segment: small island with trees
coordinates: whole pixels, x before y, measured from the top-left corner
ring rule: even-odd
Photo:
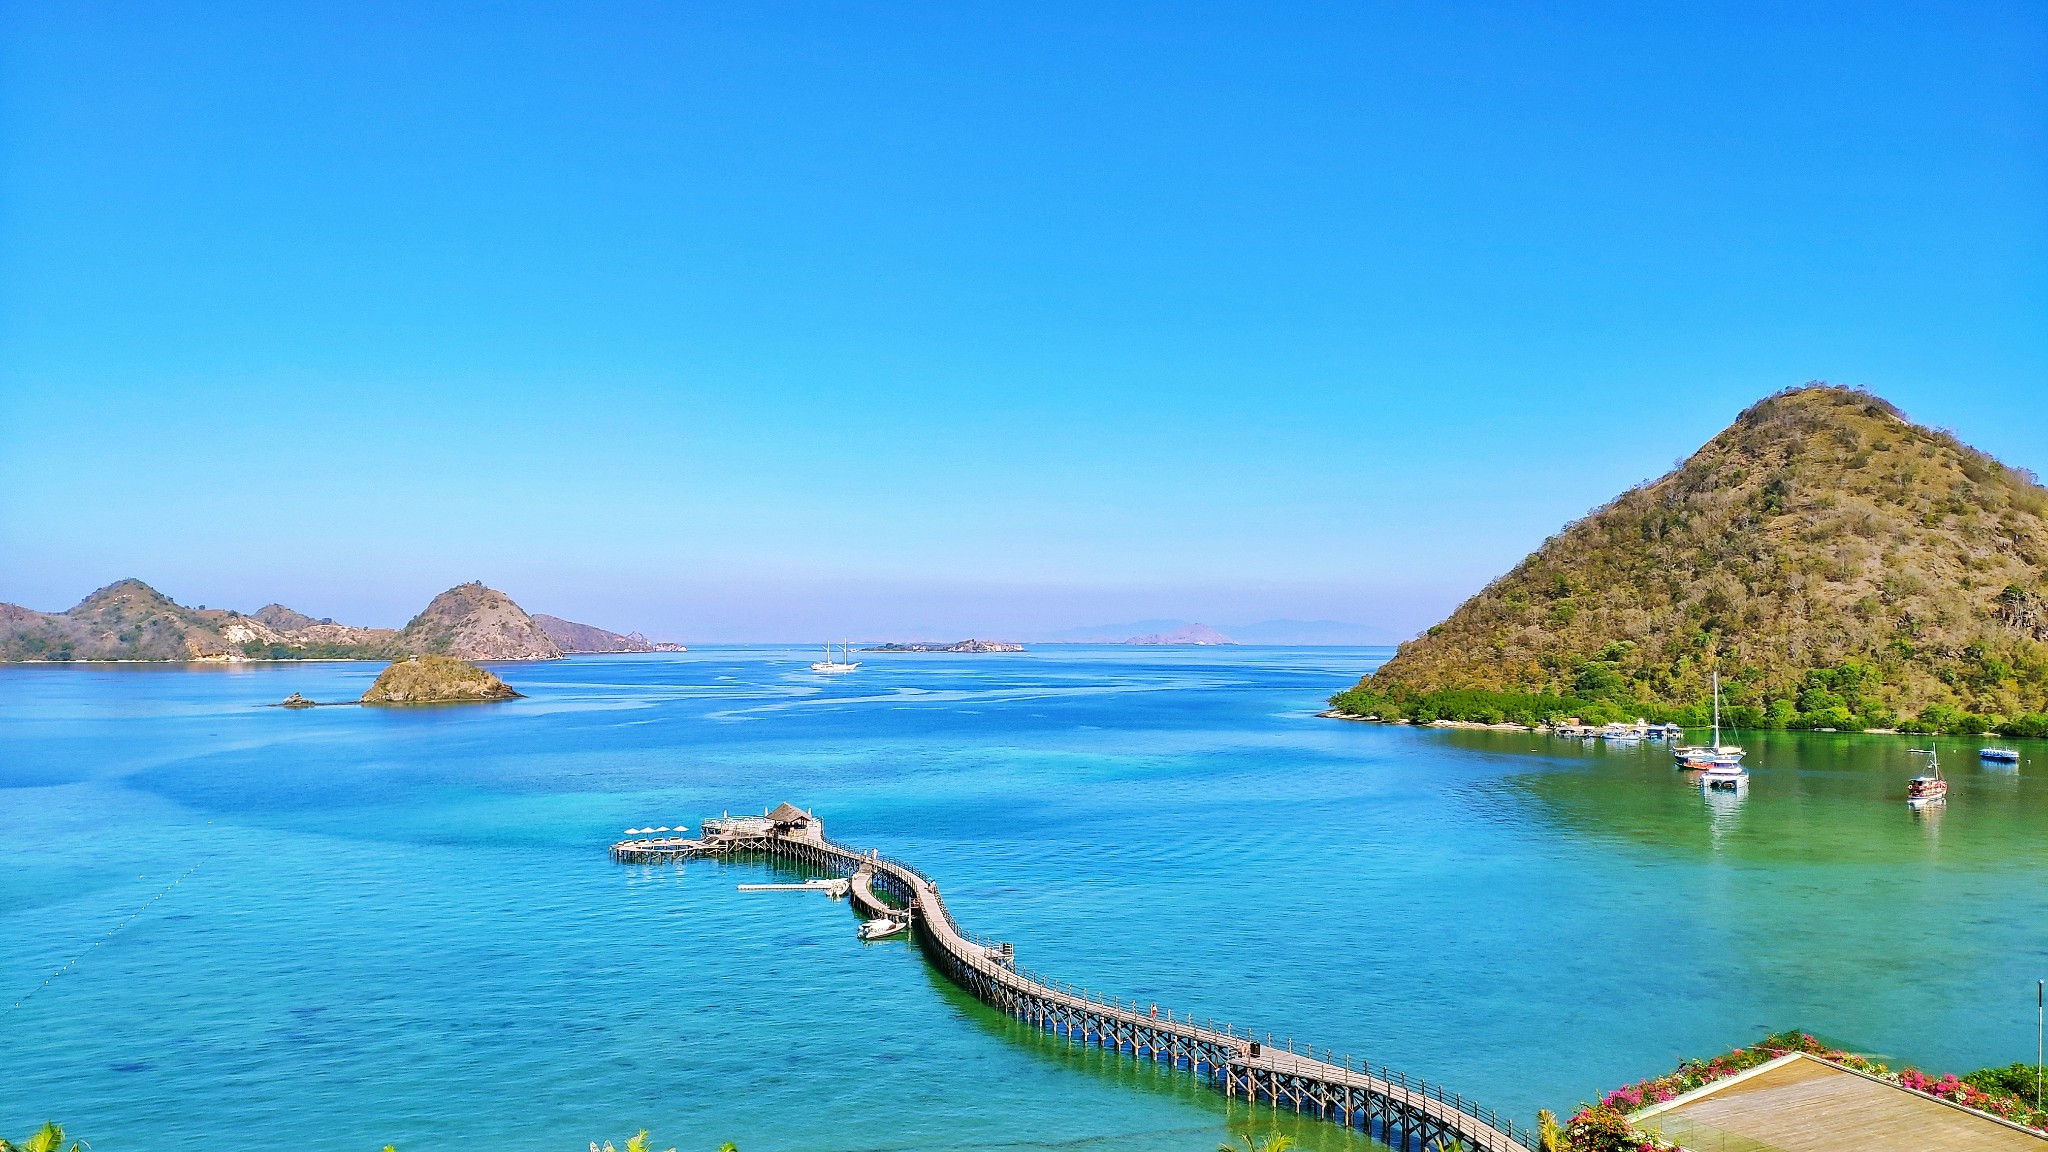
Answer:
[[[326,703],[314,701],[295,691],[274,707],[293,709],[355,705],[393,705],[491,702],[519,698],[523,696],[490,671],[467,662],[439,655],[422,655],[399,660],[389,665],[357,700]]]
[[[522,695],[492,673],[473,664],[443,656],[424,655],[393,662],[360,698],[360,703],[390,705],[497,701],[518,698]]]

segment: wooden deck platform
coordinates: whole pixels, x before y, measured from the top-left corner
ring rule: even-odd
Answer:
[[[1637,1126],[1696,1152],[1917,1152],[2048,1152],[2048,1139],[1996,1120],[1797,1053],[1745,1077],[1713,1085],[1638,1115]]]

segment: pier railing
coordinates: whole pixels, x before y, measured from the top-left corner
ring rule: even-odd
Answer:
[[[807,830],[785,833],[707,835],[704,841],[626,841],[612,846],[612,856],[624,862],[649,863],[731,853],[761,853],[852,876],[867,872],[870,882],[909,904],[919,942],[953,982],[1005,1013],[1061,1035],[1193,1071],[1222,1091],[1360,1128],[1395,1148],[1443,1149],[1455,1143],[1473,1152],[1527,1152],[1535,1146],[1530,1134],[1494,1110],[1402,1072],[1311,1045],[1297,1049],[1296,1040],[1208,1019],[1198,1024],[1193,1015],[1105,996],[1017,965],[1010,945],[965,931],[954,918],[930,875],[903,860],[833,841],[814,824]]]

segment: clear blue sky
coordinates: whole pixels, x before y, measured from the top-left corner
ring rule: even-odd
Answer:
[[[137,574],[186,602],[253,608],[270,599],[355,622],[398,623],[445,585],[481,577],[535,609],[690,639],[1007,635],[1156,615],[1232,623],[1282,616],[1422,626],[1581,512],[1671,464],[1762,394],[1813,378],[1862,384],[2014,463],[2048,472],[2048,13],[2039,5],[1395,5],[377,4],[0,4],[0,599],[58,609],[112,578]]]

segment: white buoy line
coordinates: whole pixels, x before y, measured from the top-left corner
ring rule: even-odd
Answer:
[[[211,859],[209,855],[193,865],[107,932],[92,941],[39,985],[31,989],[10,1006],[10,1011],[18,1009],[36,993],[73,969],[96,948],[111,939],[147,911]]]

